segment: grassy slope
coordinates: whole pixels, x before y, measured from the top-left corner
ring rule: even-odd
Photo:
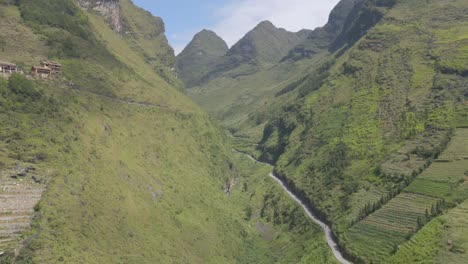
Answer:
[[[203,30],[194,36],[192,40],[177,57],[177,67],[180,74],[180,78],[184,81],[187,89],[197,85],[208,72],[217,64],[221,61],[223,57],[229,49],[226,43],[214,32],[207,30]]]
[[[354,254],[364,259],[385,259],[396,251],[396,246],[404,243],[422,225],[438,214],[434,209],[438,202],[443,202],[445,207],[449,208],[462,202],[468,197],[468,185],[464,174],[468,163],[463,157],[468,153],[468,130],[460,128],[456,132],[452,141],[436,162],[434,163],[411,183],[402,193],[374,213],[355,225],[346,232],[346,238],[349,242],[349,249],[355,251]],[[460,236],[466,235],[465,230],[458,230]],[[450,209],[448,215],[452,214]]]
[[[86,15],[98,43],[105,43],[104,61],[97,61],[90,57],[60,56],[59,61],[65,65],[64,74],[68,80],[33,82],[45,94],[43,98],[24,102],[10,92],[1,93],[1,167],[13,167],[16,162],[35,162],[38,170],[49,183],[48,190],[37,207],[38,214],[28,240],[15,263],[152,263],[156,260],[162,263],[265,263],[318,262],[334,262],[319,229],[309,222],[302,211],[266,177],[267,169],[253,165],[233,156],[218,128],[188,99],[154,73],[154,68],[147,64],[141,51],[133,49],[134,41],[120,38],[106,26],[102,18],[93,14]],[[31,65],[44,58],[57,53],[48,49],[43,36],[36,34],[21,19],[16,6],[0,6],[2,22],[15,25],[0,32],[6,42],[0,53],[0,58]],[[128,100],[161,104],[170,109],[137,106],[97,95],[104,94]],[[226,196],[222,190],[225,182],[234,178],[240,178],[231,196]],[[9,36],[17,36],[31,48],[19,49]],[[247,207],[254,215],[264,207],[264,216],[250,220],[246,216]],[[70,90],[69,80],[80,86],[81,90]],[[106,67],[109,61],[116,61],[116,67]],[[42,34],[58,30],[46,27]],[[8,262],[9,254],[1,261]]]
[[[276,95],[290,84],[302,79],[310,70],[310,66],[324,57],[319,55],[315,59],[293,63],[289,61],[266,70],[262,70],[252,75],[242,76],[234,78],[227,76],[219,77],[202,86],[195,87],[188,90],[188,95],[214,117],[220,121],[222,125],[238,136],[249,137],[256,141],[260,140],[262,135],[265,122],[269,119],[270,115],[265,109],[276,108],[277,100],[275,100]],[[260,112],[265,114],[256,114],[254,112]]]
[[[441,216],[431,221],[410,240],[401,246],[397,253],[388,260],[389,263],[462,263],[466,262],[467,255],[466,236],[468,232],[467,225],[468,203],[465,201],[460,205]]]
[[[330,76],[318,91],[310,93],[296,107],[282,108],[290,109],[267,126],[265,137],[260,148],[264,150],[263,159],[275,159],[277,153],[283,153],[279,158],[277,171],[292,181],[299,191],[333,222],[335,230],[344,230],[367,204],[371,205],[392,190],[405,186],[413,171],[417,174],[420,166],[412,160],[411,153],[418,153],[418,149],[428,148],[430,153],[435,153],[444,139],[436,134],[456,124],[455,120],[466,108],[463,94],[466,89],[464,74],[466,64],[459,69],[460,65],[455,58],[467,56],[462,44],[466,42],[467,16],[460,16],[467,7],[464,1],[439,2],[399,1],[383,20],[353,47],[338,59],[330,71]],[[401,153],[411,158],[408,162],[398,163],[406,159],[390,161],[401,166],[410,166],[407,176],[383,170],[377,164],[387,162],[391,153]],[[414,161],[425,157],[420,152]]]
[[[236,134],[251,136],[250,141],[257,142],[259,125],[255,122],[247,123],[247,128],[242,121],[269,120],[257,150],[259,157],[265,160],[277,161],[277,172],[289,180],[303,197],[310,200],[332,223],[338,236],[357,220],[363,211],[372,211],[371,207],[382,199],[386,202],[411,182],[439,153],[448,139],[449,132],[452,127],[466,125],[466,63],[460,63],[467,55],[466,49],[467,33],[466,1],[425,1],[401,0],[385,15],[384,19],[348,50],[338,53],[331,65],[312,68],[309,75],[313,81],[301,83],[295,90],[273,99],[273,92],[269,91],[269,99],[256,101],[251,98],[259,97],[255,88],[268,86],[254,85],[263,78],[252,76],[230,81],[219,79],[216,85],[195,89],[191,95],[217,117],[223,118],[223,124],[242,129]],[[248,107],[235,109],[236,101],[248,102]],[[324,68],[329,75],[322,79],[317,69]],[[213,93],[215,101],[203,96],[204,92]],[[392,249],[393,244],[384,241],[383,246]],[[254,109],[261,113],[247,116]],[[216,105],[220,100],[224,100],[224,106]],[[423,188],[416,180],[414,185]],[[253,147],[241,146],[247,150]],[[281,90],[277,86],[273,91]]]

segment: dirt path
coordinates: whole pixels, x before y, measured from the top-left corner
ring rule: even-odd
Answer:
[[[191,114],[194,112],[189,112],[178,109],[170,108],[170,107],[158,104],[147,103],[143,102],[137,102],[130,100],[126,100],[111,96],[104,95],[97,93],[92,92],[78,88],[74,87],[74,85],[68,85],[64,84],[66,85],[61,85],[62,88],[84,93],[98,97],[124,104],[131,105],[148,108],[153,108],[165,110],[170,112],[187,114]]]
[[[351,264],[351,262],[345,259],[338,246],[335,240],[332,232],[330,227],[318,218],[308,206],[290,190],[282,180],[273,173],[270,173],[269,176],[277,182],[293,200],[295,200],[304,210],[309,218],[323,229],[326,237],[327,243],[336,259],[343,264]],[[258,161],[254,158],[248,154],[233,150],[233,151],[244,155],[254,162],[268,166],[273,167],[273,165],[266,163]]]

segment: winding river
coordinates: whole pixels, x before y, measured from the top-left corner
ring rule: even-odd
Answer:
[[[282,180],[272,173],[268,175],[277,182],[286,192],[289,196],[293,199],[303,208],[310,219],[317,224],[322,228],[324,232],[326,237],[327,243],[336,259],[343,264],[351,264],[351,262],[345,259],[338,246],[335,240],[332,232],[330,227],[325,223],[320,220],[304,202],[300,199],[291,191],[287,187]],[[250,155],[234,150],[236,152],[242,154],[246,156],[250,159],[257,163],[273,167],[271,164],[266,163],[258,161]]]

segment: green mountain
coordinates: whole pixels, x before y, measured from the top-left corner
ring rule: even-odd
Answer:
[[[257,112],[272,101],[278,93],[283,93],[304,80],[308,73],[323,62],[332,50],[333,43],[339,39],[344,38],[342,31],[345,25],[349,25],[347,18],[359,13],[365,1],[359,0],[346,0],[341,2],[333,9],[325,26],[314,30],[305,30],[295,33],[275,28],[270,22],[263,22],[232,47],[225,59],[228,61],[221,65],[215,65],[202,83],[188,91],[193,99],[213,116],[220,120],[223,125],[235,133],[241,128],[240,136],[247,134],[254,137],[256,141],[260,140],[265,118],[258,114],[254,119],[253,114]]]
[[[227,76],[234,78],[250,75],[275,64],[288,54],[291,48],[304,41],[309,36],[310,30],[302,30],[296,33],[291,32],[275,27],[270,21],[263,21],[250,31],[240,40],[228,50],[224,50],[225,46],[223,41],[212,32],[203,31],[195,36],[193,41],[189,43],[185,50],[177,56],[178,65],[182,75],[182,79],[186,80],[187,87],[190,88],[205,84],[214,79],[221,76]],[[188,55],[197,52],[196,43],[200,41],[200,37],[203,37],[201,42],[205,42],[204,47],[211,47],[209,52],[205,51],[202,53],[213,54],[209,56],[205,55],[201,62],[193,63],[194,59],[194,55]],[[198,65],[198,69],[194,70]]]
[[[218,36],[215,32],[207,30],[203,30],[196,34],[192,40],[177,57],[177,67],[183,80],[188,88],[189,88],[200,83],[207,74],[221,62],[222,58],[227,52],[229,48],[223,39]]]
[[[466,172],[467,141],[466,136],[467,117],[468,7],[466,1],[427,1],[405,0],[350,1],[342,0],[334,10],[327,25],[313,31],[305,41],[295,46],[279,63],[248,75],[236,76],[225,74],[189,91],[190,96],[217,119],[233,134],[237,149],[251,153],[261,160],[276,164],[275,172],[332,227],[341,247],[351,259],[358,263],[462,263],[466,258],[466,224],[457,224],[456,217],[463,217],[468,191]]]
[[[0,5],[0,61],[14,63],[24,71],[0,76],[0,263],[273,263],[336,263],[320,228],[311,222],[299,206],[295,203],[267,176],[271,169],[232,152],[232,147],[223,131],[181,91],[182,83],[176,78],[175,57],[165,37],[162,20],[137,7],[129,0],[92,1],[88,0],[1,0]],[[61,72],[48,78],[31,75],[28,69],[50,59],[61,64]]]
[[[284,56],[288,53],[290,49],[307,38],[310,31],[306,30],[303,30],[296,33],[286,31],[285,29],[280,29],[276,27],[269,21],[263,21],[248,33],[231,48],[227,54],[230,57],[238,57],[239,61],[248,63],[251,62],[261,64],[269,64],[276,63]]]
[[[273,167],[250,160],[243,152],[274,165],[274,174],[331,229],[342,253],[355,263],[465,263],[467,258],[468,148],[468,6],[465,0],[342,0],[332,12],[327,24],[321,28],[292,33],[263,21],[230,49],[213,32],[201,31],[177,59],[167,41],[163,21],[134,5],[131,0],[0,0],[0,64],[3,69],[18,66],[17,73],[0,72],[0,263],[323,263],[337,263],[321,227],[310,220],[304,211],[269,175]],[[49,77],[47,68],[36,67],[48,64],[56,67]],[[32,66],[43,71],[42,76],[29,72]],[[183,81],[190,87],[185,93]]]
[[[359,6],[366,2],[362,0],[349,0],[347,1],[340,1],[331,12],[327,23],[325,26],[317,28],[310,33],[306,40],[303,41],[289,51],[289,54],[282,60],[298,60],[306,58],[310,58],[315,55],[324,51],[332,48],[332,44],[336,41],[337,37],[342,34],[343,28],[349,23],[348,18],[353,13],[359,10]]]

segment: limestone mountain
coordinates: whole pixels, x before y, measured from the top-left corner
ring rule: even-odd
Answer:
[[[23,70],[12,74],[0,69],[0,251],[0,263],[97,263],[299,263],[301,259],[332,264],[333,257],[323,238],[321,230],[309,221],[304,212],[265,177],[271,170],[234,154],[225,135],[198,106],[180,91],[182,85],[175,75],[175,56],[166,39],[162,20],[139,8],[129,0],[112,1],[70,0],[0,0],[0,65],[17,66]],[[40,76],[28,73],[31,67],[41,65],[41,61],[54,61],[60,70],[51,75]]]
[[[270,67],[275,64],[289,52],[291,48],[302,42],[309,36],[310,30],[302,30],[295,33],[276,27],[269,21],[263,21],[250,31],[240,40],[235,44],[221,57],[218,54],[210,59],[208,63],[201,64],[203,70],[187,71],[182,68],[182,78],[190,80],[187,84],[188,88],[208,82],[217,77],[225,75],[232,77],[250,75],[262,69]],[[188,56],[183,52],[177,57],[179,68],[184,65],[192,65],[192,57]],[[187,46],[187,52],[193,49],[193,42]],[[213,40],[214,37],[204,36]],[[219,46],[222,41],[217,40]],[[194,40],[200,38],[197,35]]]
[[[214,68],[194,71],[188,62],[184,73],[195,86],[187,91],[197,105],[183,92],[172,48],[167,44],[163,20],[135,6],[131,0],[0,0],[0,181],[0,263],[15,264],[48,263],[142,263],[337,263],[322,231],[269,175],[273,168],[251,160],[242,153],[273,165],[275,175],[330,228],[338,244],[337,250],[354,263],[444,263],[465,264],[468,254],[468,7],[467,0],[341,0],[326,25],[313,31],[288,32],[264,21],[228,50],[224,42],[212,32],[202,31],[177,60],[193,60],[202,55],[201,65]],[[37,75],[28,71],[34,66],[47,64],[56,67],[53,74]]]
[[[296,33],[290,32],[284,29],[275,27],[270,21],[263,21],[248,33],[230,49],[226,56],[239,58],[239,61],[246,62],[252,62],[262,64],[271,64],[276,63],[291,50],[291,48],[305,40],[310,32],[309,30],[303,30]]]
[[[327,24],[322,27],[311,30],[303,30],[297,33],[293,33],[277,28],[269,22],[263,22],[250,32],[246,36],[230,49],[222,64],[216,65],[197,87],[192,87],[189,92],[192,98],[207,109],[211,114],[221,118],[222,122],[228,127],[237,129],[271,98],[291,88],[293,84],[301,81],[310,69],[318,65],[317,61],[321,60],[328,54],[339,47],[344,47],[347,42],[346,33],[353,25],[354,18],[360,15],[364,16],[367,5],[365,0],[341,0],[330,14]],[[363,28],[358,34],[364,34],[367,30]],[[217,100],[210,100],[211,96]],[[259,124],[264,122],[254,121]],[[383,5],[380,9],[384,10]]]
[[[192,40],[177,57],[177,67],[183,80],[188,88],[196,85],[211,71],[220,63],[222,58],[227,52],[229,48],[225,41],[214,32],[209,30],[203,30],[196,34]]]
[[[465,263],[467,255],[467,229],[465,221],[456,222],[467,215],[468,183],[466,176],[467,161],[459,158],[467,154],[468,96],[467,74],[468,60],[468,6],[466,1],[371,0],[357,1],[342,0],[333,11],[327,25],[312,32],[308,39],[291,49],[288,55],[273,66],[247,75],[223,75],[189,91],[190,96],[220,121],[232,134],[237,148],[249,153],[264,161],[276,164],[275,172],[326,221],[330,223],[342,249],[355,263]]]
[[[346,1],[341,1],[334,7],[329,16],[328,22],[325,26],[317,28],[310,32],[306,40],[303,41],[289,51],[289,54],[282,60],[289,60],[287,59],[298,60],[305,58],[309,58],[315,55],[331,48],[332,43],[342,34],[343,29],[349,26],[348,18],[352,12],[359,12],[356,10],[360,10],[360,5],[366,1],[363,0],[344,0]]]

